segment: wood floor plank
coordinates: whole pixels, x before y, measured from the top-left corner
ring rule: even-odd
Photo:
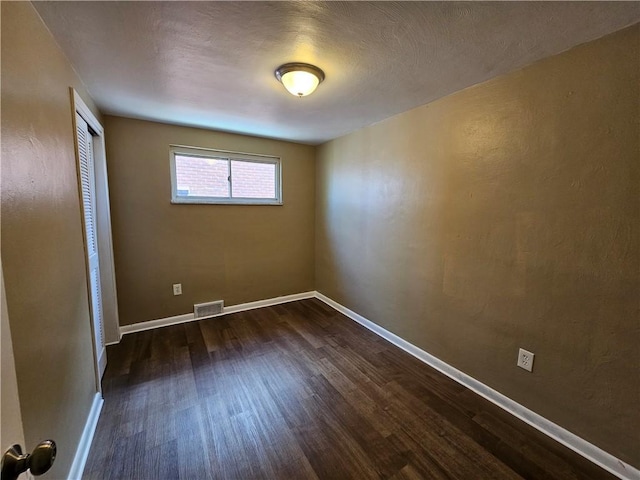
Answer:
[[[403,468],[407,463],[405,456],[399,451],[380,434],[369,420],[366,414],[362,415],[356,408],[343,398],[337,389],[321,374],[312,379],[312,386],[319,409],[326,412],[345,430],[350,442],[358,444],[368,457],[368,461],[381,478],[388,478]]]
[[[177,480],[206,479],[219,480],[281,479],[285,480],[412,479],[448,480],[457,479],[611,479],[611,475],[367,330],[316,299],[305,300],[127,335],[119,344],[107,347],[108,365],[103,382],[105,402],[84,473],[86,479]]]
[[[425,450],[420,440],[414,440],[404,429],[388,436],[387,440],[399,450],[403,452],[408,461],[407,465],[400,470],[407,473],[407,466],[411,467],[411,471],[414,472],[424,479],[443,480],[450,480],[455,478],[452,473],[446,470],[436,458],[432,456],[432,452]]]

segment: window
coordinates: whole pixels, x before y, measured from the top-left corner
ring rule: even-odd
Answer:
[[[172,203],[250,204],[282,205],[280,161],[278,157],[175,146],[170,147],[172,194]]]

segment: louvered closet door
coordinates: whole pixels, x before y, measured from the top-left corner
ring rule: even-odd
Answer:
[[[96,222],[95,179],[92,136],[87,124],[81,116],[76,113],[77,134],[83,209],[89,269],[89,275],[92,318],[94,329],[98,368],[101,378],[106,367],[106,350],[104,345],[102,300],[100,280],[99,260],[97,244]]]

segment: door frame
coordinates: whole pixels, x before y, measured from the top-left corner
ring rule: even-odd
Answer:
[[[0,332],[1,346],[0,350],[1,356],[1,362],[0,389],[2,393],[0,404],[0,455],[16,443],[25,447],[25,441],[17,381],[17,374],[15,368],[15,364],[5,291],[2,264],[0,258],[0,316],[1,323]]]
[[[119,342],[121,338],[118,314],[111,222],[104,133],[104,128],[74,88],[70,88],[70,93],[72,109],[74,143],[78,177],[78,187],[79,199],[82,209],[82,188],[80,174],[80,162],[77,136],[76,113],[82,117],[93,131],[93,151],[95,178],[96,227],[96,236],[100,273],[100,282],[102,298],[104,343],[107,345]],[[98,363],[98,353],[95,346],[95,335],[93,323],[93,308],[89,299],[92,322],[91,323],[92,334],[94,338],[93,344],[97,391],[101,392],[100,377],[100,367]],[[85,248],[85,258],[87,273],[87,282],[88,292],[91,292],[84,217],[82,216],[83,233]]]

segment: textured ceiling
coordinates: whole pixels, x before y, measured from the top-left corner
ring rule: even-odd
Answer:
[[[461,89],[518,68],[640,21],[640,3],[632,2],[162,2],[34,2],[35,7],[68,56],[103,113],[313,143],[326,141]],[[280,64],[293,61],[313,63],[325,70],[326,80],[313,95],[301,99],[290,96],[272,74]]]

